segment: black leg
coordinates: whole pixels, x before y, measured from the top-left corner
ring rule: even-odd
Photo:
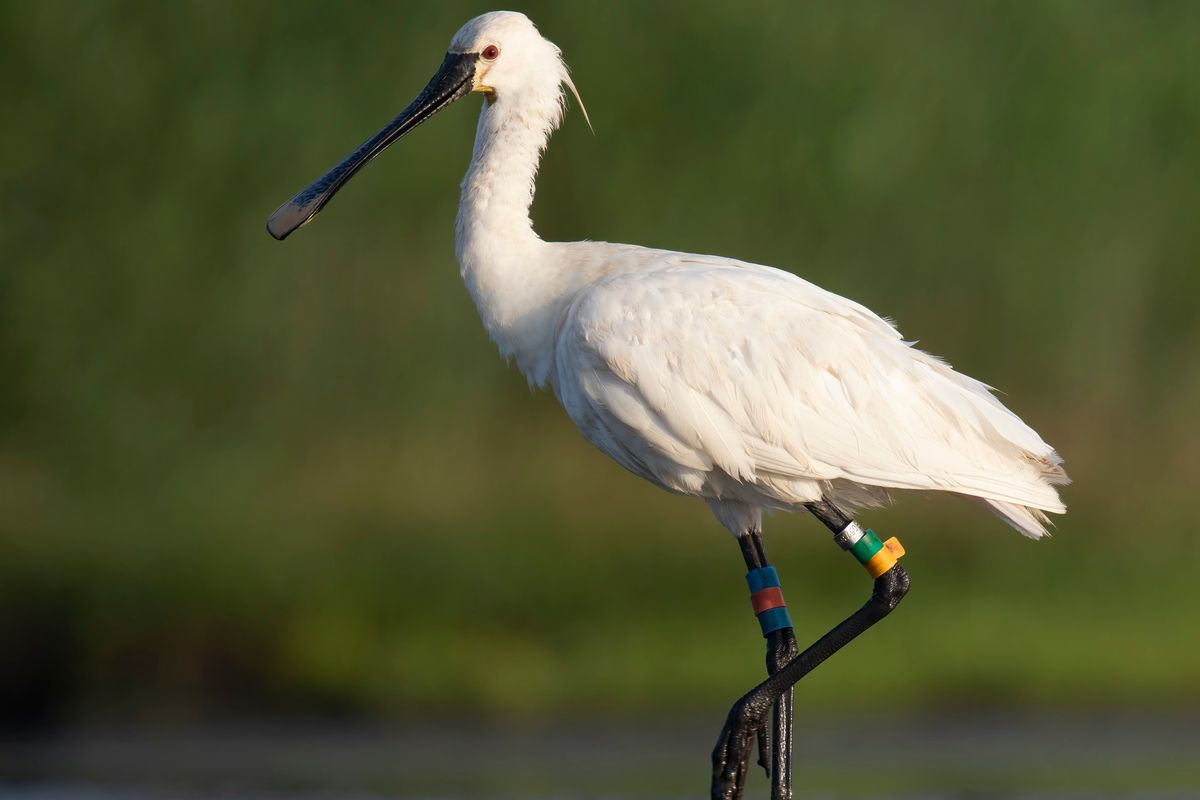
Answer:
[[[889,613],[907,593],[910,583],[908,574],[895,560],[893,553],[903,554],[896,545],[881,546],[870,532],[863,533],[847,516],[831,504],[823,502],[809,505],[808,509],[832,530],[838,543],[855,554],[876,576],[871,597],[861,608],[804,651],[794,657],[735,703],[730,711],[713,754],[713,773],[711,793],[713,800],[734,800],[741,797],[747,766],[755,735],[764,725],[769,712],[810,671]]]
[[[769,770],[771,781],[771,800],[792,800],[792,768],[794,693],[792,688],[787,688],[775,703],[773,709],[771,764]],[[793,630],[789,628],[779,636],[782,640],[779,646],[768,645],[767,668],[772,676],[798,654],[798,646]]]
[[[768,735],[765,726],[759,728],[759,763],[767,772],[772,783],[771,800],[792,800],[791,780],[793,715],[793,692],[789,689],[773,704],[772,721]],[[774,674],[799,653],[793,629],[790,625],[769,632],[765,636],[767,641],[766,664],[768,675]],[[748,571],[752,571],[770,566],[760,532],[754,531],[738,539]]]

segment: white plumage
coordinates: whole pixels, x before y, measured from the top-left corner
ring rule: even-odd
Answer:
[[[772,797],[791,797],[791,686],[831,654],[891,611],[908,591],[909,579],[889,544],[865,562],[875,581],[869,601],[807,650],[800,651],[760,538],[762,510],[811,507],[843,547],[881,546],[843,515],[854,508],[881,504],[895,488],[946,491],[978,500],[1029,538],[1045,535],[1046,514],[1066,511],[1054,486],[1068,481],[1055,451],[993,396],[988,387],[905,342],[892,325],[864,307],[781,270],[731,259],[599,242],[546,243],[534,233],[529,215],[541,152],[563,116],[563,85],[576,94],[558,50],[521,13],[495,12],[472,19],[456,34],[441,67],[418,97],[377,135],[271,215],[267,231],[281,240],[313,217],[360,167],[433,114],[471,91],[486,95],[456,221],[456,250],[462,277],[491,338],[536,387],[550,387],[585,438],[628,470],[668,491],[704,498],[720,522],[740,538],[756,613],[767,641],[770,678],[734,703],[713,753],[712,797],[742,797],[742,783],[755,740],[772,777]]]
[[[1026,535],[1041,536],[1045,511],[1065,511],[1051,483],[1065,479],[1053,449],[990,394],[988,388],[902,341],[895,329],[867,309],[780,270],[713,257],[598,245],[621,272],[591,285],[575,295],[555,337],[555,369],[549,377],[565,409],[589,441],[636,474],[670,491],[705,497],[721,521],[737,533],[759,525],[761,508],[791,509],[823,498],[850,508],[881,503],[889,488],[944,490],[979,498]]]
[[[533,233],[528,213],[540,153],[561,115],[561,86],[568,78],[558,52],[523,15],[501,12],[476,18],[456,36],[451,49],[469,52],[497,42],[503,55],[479,80],[488,87],[458,218],[458,254],[464,278],[490,335],[536,386],[549,384],[584,437],[627,469],[669,491],[705,498],[721,522],[737,535],[759,526],[763,508],[792,509],[823,498],[851,508],[884,503],[888,488],[942,490],[977,498],[1021,532],[1035,538],[1044,534],[1045,512],[1065,512],[1054,486],[1068,481],[1055,451],[979,383],[904,342],[894,327],[868,309],[781,270],[724,258],[596,242],[546,243]]]
[[[1036,538],[1045,533],[1046,512],[1065,512],[1054,486],[1068,481],[1055,450],[991,395],[989,388],[903,341],[894,327],[868,309],[780,270],[730,259],[598,242],[548,243],[534,233],[529,215],[540,155],[563,113],[563,85],[575,91],[559,52],[522,13],[495,12],[472,19],[454,36],[443,68],[411,107],[352,156],[276,212],[267,226],[280,239],[310,219],[359,167],[404,133],[467,91],[485,94],[471,164],[463,181],[455,241],[463,278],[492,339],[536,387],[550,385],[583,436],[627,469],[669,491],[705,498],[722,524],[739,536],[759,527],[763,508],[794,509],[823,498],[850,509],[883,503],[889,489],[941,490],[977,499],[1024,534]]]

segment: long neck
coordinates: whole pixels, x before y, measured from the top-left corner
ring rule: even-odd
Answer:
[[[533,230],[529,212],[534,194],[535,180],[541,156],[551,130],[549,126],[532,126],[500,100],[486,101],[480,115],[471,163],[461,185],[460,203],[456,224],[458,256],[461,264],[464,255],[500,240],[525,244],[538,239]]]
[[[566,266],[551,263],[550,248],[533,230],[529,213],[541,153],[559,117],[557,86],[553,97],[519,96],[485,102],[478,125],[472,161],[463,181],[456,225],[456,247],[462,275],[487,330],[505,357],[514,358],[533,384],[546,382],[551,363],[552,342],[547,339],[569,291]]]

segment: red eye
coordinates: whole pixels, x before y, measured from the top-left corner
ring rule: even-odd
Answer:
[[[498,57],[500,52],[498,47],[492,43],[484,48],[481,55],[486,60],[494,60]]]

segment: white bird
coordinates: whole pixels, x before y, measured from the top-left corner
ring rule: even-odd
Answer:
[[[779,269],[726,258],[591,241],[545,242],[533,231],[529,213],[540,156],[564,114],[564,85],[579,99],[559,51],[522,13],[494,12],[472,19],[454,36],[441,68],[418,98],[378,135],[272,215],[267,229],[280,240],[312,218],[362,165],[435,112],[470,92],[484,94],[472,158],[462,185],[455,243],[462,276],[490,337],[536,387],[550,387],[585,438],[628,470],[665,490],[704,498],[719,521],[742,541],[749,567],[767,566],[758,538],[763,509],[811,510],[844,539],[862,533],[843,511],[882,504],[891,489],[939,490],[975,499],[1031,539],[1045,535],[1046,514],[1066,511],[1054,486],[1069,482],[1054,449],[991,394],[988,387],[907,343],[889,322],[862,306]],[[736,704],[715,755],[714,797],[740,794],[751,733],[763,727],[763,713],[790,688],[768,680]],[[796,652],[789,627],[772,645],[777,661]],[[886,614],[908,587],[900,567],[888,571],[903,583]],[[775,796],[791,792],[781,777]],[[777,743],[773,758],[787,758]]]

